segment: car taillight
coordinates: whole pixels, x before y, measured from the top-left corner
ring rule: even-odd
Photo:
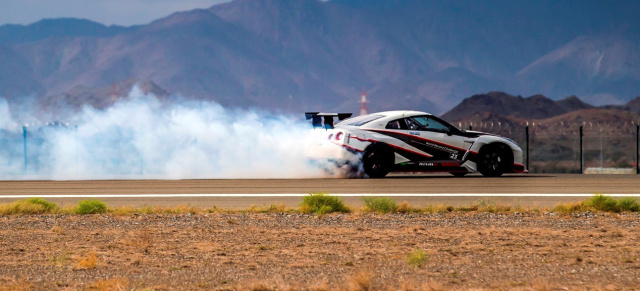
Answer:
[[[342,132],[338,132],[335,136],[336,141],[340,141],[343,135],[343,134]]]

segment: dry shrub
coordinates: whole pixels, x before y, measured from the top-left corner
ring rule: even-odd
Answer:
[[[400,290],[407,291],[438,291],[445,290],[445,287],[440,283],[433,280],[427,280],[427,281],[420,284],[418,282],[414,281],[402,282],[399,288]]]
[[[418,208],[412,206],[406,201],[402,201],[404,202],[399,203],[396,208],[396,212],[408,214],[406,213],[415,213],[420,212]]]
[[[495,198],[487,198],[485,199],[481,199],[475,202],[473,206],[475,206],[475,211],[482,212],[497,213],[501,213],[508,212],[511,210],[511,206],[498,204]]]
[[[134,247],[139,248],[145,253],[149,253],[150,249],[154,245],[153,234],[148,230],[143,230],[133,233],[133,237],[130,242],[130,245]]]
[[[77,263],[75,267],[77,268],[75,269],[95,269],[96,265],[98,261],[97,254],[94,252],[92,252],[87,255],[79,258]]]
[[[63,233],[63,228],[61,226],[57,225],[51,228],[51,231],[59,235]]]
[[[310,287],[309,288],[310,291],[328,291],[332,290],[332,288],[327,281],[326,277],[323,281],[315,283],[315,284]]]
[[[49,261],[55,266],[61,267],[66,265],[70,258],[71,258],[72,252],[64,251],[63,251],[59,253],[58,254],[49,256]]]
[[[352,291],[364,291],[373,290],[372,287],[373,275],[370,271],[366,270],[360,270],[350,277],[348,281],[349,288],[348,289]]]
[[[239,288],[242,290],[261,291],[268,291],[275,290],[277,289],[265,282],[251,282],[253,283],[249,283],[245,288]]]
[[[246,211],[248,212],[255,213],[281,213],[291,211],[286,208],[286,206],[283,202],[279,204],[271,204],[267,206],[264,205],[262,206],[251,205]]]
[[[124,291],[130,289],[128,288],[129,284],[127,278],[112,278],[110,279],[106,279],[108,280],[101,279],[89,286],[89,289],[93,289],[103,291]]]
[[[452,206],[441,204],[437,204],[439,205],[428,205],[426,206],[421,210],[425,213],[440,213],[451,212],[455,210],[456,209]]]

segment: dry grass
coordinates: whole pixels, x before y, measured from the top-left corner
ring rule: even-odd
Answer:
[[[21,277],[21,278],[16,279],[12,279],[8,284],[4,285],[0,285],[0,291],[27,291],[36,290],[35,285],[30,282],[26,279]]]
[[[274,204],[258,206],[254,205],[250,206],[247,210],[241,212],[256,213],[292,213],[296,212],[296,210],[292,208],[288,208],[284,203],[279,203],[281,204]]]
[[[141,252],[146,254],[149,253],[154,244],[154,240],[153,235],[150,230],[143,230],[132,232],[130,240],[129,239],[128,244],[140,250]]]
[[[73,253],[69,251],[64,250],[60,252],[49,256],[49,262],[54,266],[58,267],[62,267],[66,266],[71,258],[71,256]]]
[[[551,211],[565,214],[569,214],[579,212],[593,211],[594,212],[612,212],[616,213],[623,212],[640,212],[640,203],[638,203],[638,199],[633,197],[626,197],[618,199],[612,198],[612,197],[600,194],[597,194],[586,200],[577,203],[561,204],[554,207]]]
[[[95,269],[98,262],[98,258],[96,252],[92,252],[84,256],[80,257],[77,262],[75,266],[74,265],[75,269],[86,269],[88,270]]]
[[[122,291],[129,290],[129,283],[127,278],[116,278],[106,279],[101,279],[90,285],[88,289],[90,290],[107,291]]]
[[[373,280],[374,276],[370,270],[360,270],[351,276],[348,281],[348,290],[353,291],[366,291],[373,290],[372,285]]]
[[[115,216],[128,216],[146,214],[180,214],[219,213],[229,214],[242,213],[314,213],[321,216],[328,213],[337,212],[352,212],[356,214],[370,212],[381,214],[393,213],[414,214],[424,214],[464,212],[501,213],[512,213],[516,212],[525,213],[553,212],[567,214],[590,211],[595,212],[640,212],[640,204],[637,198],[629,197],[617,199],[599,194],[578,203],[560,204],[547,209],[525,208],[518,205],[507,205],[497,203],[495,199],[481,199],[469,205],[455,207],[450,205],[440,204],[420,206],[411,205],[406,201],[398,203],[391,199],[384,197],[363,197],[365,206],[357,211],[343,203],[340,197],[319,193],[303,197],[303,201],[298,209],[288,208],[284,203],[258,206],[254,205],[244,210],[221,209],[216,207],[205,209],[188,205],[182,205],[171,207],[152,206],[134,207],[110,207],[98,200],[80,201],[78,205],[60,208],[55,204],[40,198],[31,198],[10,203],[0,204],[0,216],[32,214],[67,214],[105,213]],[[51,230],[55,232],[62,232],[62,230]]]

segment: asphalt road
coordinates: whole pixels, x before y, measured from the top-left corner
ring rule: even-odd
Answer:
[[[338,195],[345,194],[344,201],[350,205],[361,205],[361,198],[356,196],[369,195],[388,195],[399,201],[407,201],[413,205],[441,204],[452,205],[466,205],[482,199],[491,199],[498,203],[515,204],[541,207],[586,199],[585,195],[600,193],[611,195],[622,194],[636,194],[640,198],[640,176],[636,175],[509,175],[498,178],[486,178],[479,176],[472,176],[460,178],[444,175],[392,175],[384,179],[301,179],[241,180],[228,179],[220,180],[112,180],[90,181],[0,181],[0,203],[4,203],[25,197],[42,197],[62,205],[71,204],[83,199],[94,198],[102,200],[111,206],[176,205],[189,205],[201,207],[246,208],[252,205],[263,205],[283,203],[293,207],[300,203],[302,195],[312,192],[321,192]]]

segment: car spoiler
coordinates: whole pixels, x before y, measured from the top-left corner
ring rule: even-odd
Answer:
[[[348,118],[352,116],[352,113],[334,113],[312,112],[306,112],[305,115],[306,120],[312,120],[312,124],[313,128],[317,128],[334,129],[334,117],[337,117],[339,121]]]

